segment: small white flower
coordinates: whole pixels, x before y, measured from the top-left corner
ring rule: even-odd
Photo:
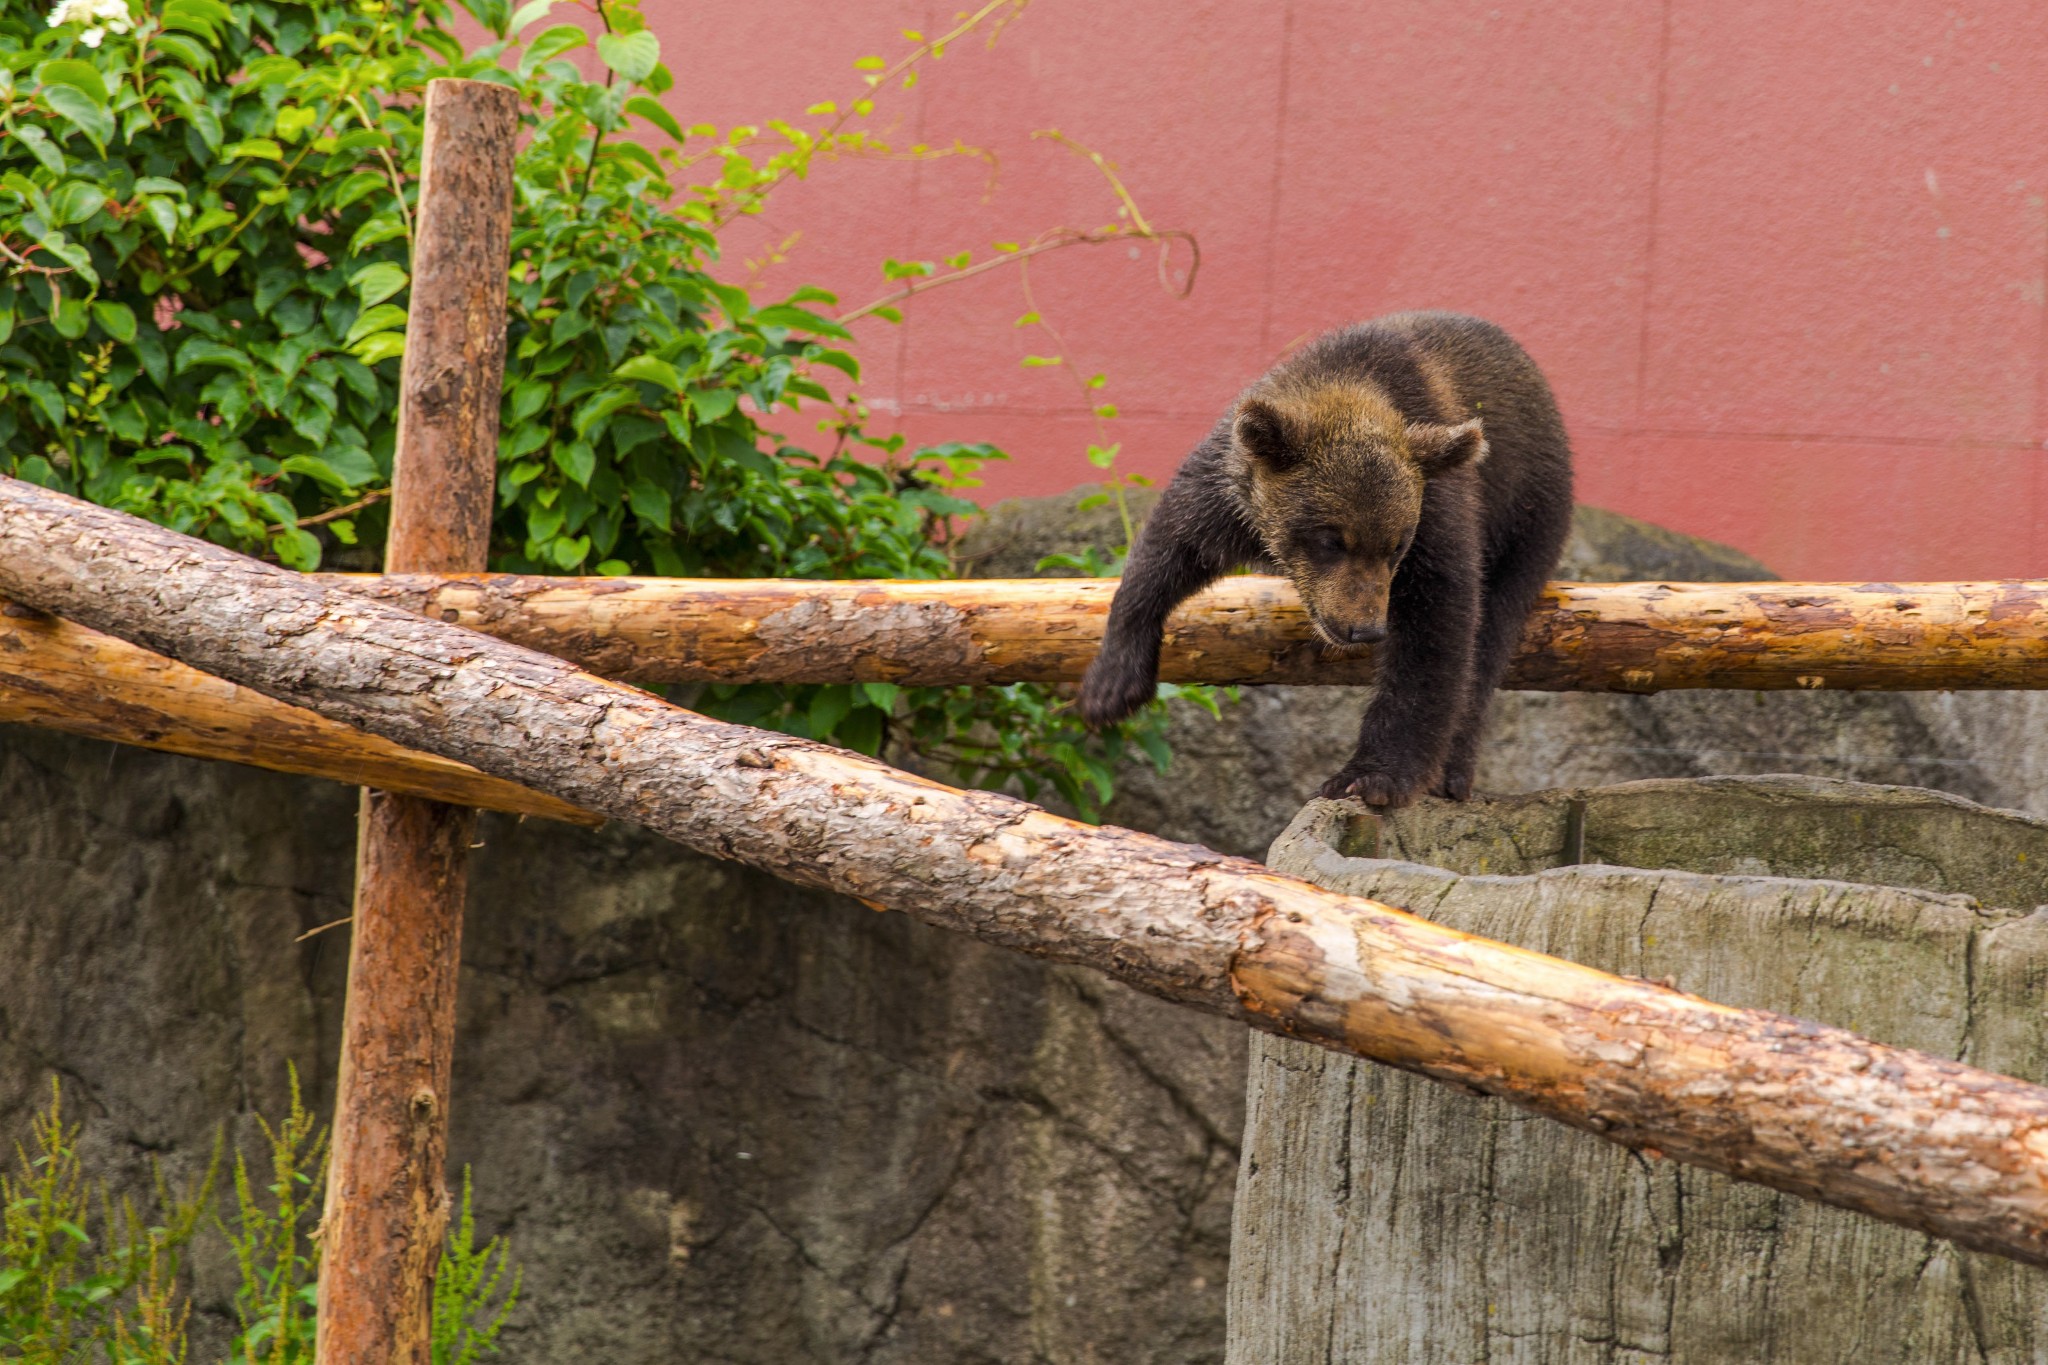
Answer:
[[[132,30],[132,18],[126,0],[60,0],[49,15],[48,26],[55,27],[75,23],[91,25],[80,34],[80,41],[90,48],[97,48],[107,33],[124,34]]]

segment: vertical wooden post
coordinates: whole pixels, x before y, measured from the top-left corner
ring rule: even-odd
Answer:
[[[461,930],[473,810],[365,788],[362,794],[353,931],[317,1307],[319,1365],[430,1365],[431,1297],[447,1221],[444,1169]],[[386,569],[429,572],[481,571],[487,567],[503,369],[517,96],[507,87],[448,78],[429,83]]]

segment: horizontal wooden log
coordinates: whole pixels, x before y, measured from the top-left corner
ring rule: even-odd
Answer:
[[[889,682],[932,685],[1078,681],[1099,646],[1116,581],[1077,579],[923,581],[569,579],[497,575],[440,578],[410,575],[343,580],[388,602],[573,660],[594,673],[629,682]],[[1507,687],[1527,690],[1651,692],[1695,688],[1944,690],[2048,687],[2048,581],[1971,583],[1556,583],[1532,615]],[[1241,576],[1225,579],[1183,606],[1170,620],[1160,662],[1164,681],[1195,683],[1366,683],[1372,678],[1371,649],[1330,650],[1316,640],[1293,589],[1284,578]]]
[[[17,722],[194,757],[229,761],[500,811],[594,826],[601,819],[550,796],[478,772],[465,764],[412,750],[231,683],[108,635],[0,599],[0,723]]]
[[[0,478],[0,591],[401,743],[459,760],[608,816],[633,820],[686,845],[1044,958],[1093,966],[1151,993],[1495,1095],[1617,1142],[1832,1203],[2019,1260],[2048,1265],[2048,1090],[1784,1016],[1732,1008],[1458,932],[1372,901],[1323,891],[1250,862],[1124,830],[1085,826],[996,793],[958,791],[816,743],[706,719],[543,654],[419,616],[21,482]]]

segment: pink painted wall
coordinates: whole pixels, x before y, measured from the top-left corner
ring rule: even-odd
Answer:
[[[994,47],[956,46],[914,91],[885,94],[878,130],[904,143],[961,139],[999,152],[1001,176],[987,199],[974,161],[836,163],[786,190],[734,243],[727,269],[794,231],[803,236],[764,286],[822,282],[851,306],[882,293],[881,258],[924,258],[1110,219],[1115,208],[1093,169],[1029,133],[1057,126],[1114,159],[1149,218],[1199,235],[1204,264],[1192,296],[1177,302],[1121,247],[1078,248],[1035,268],[1036,297],[1082,369],[1108,372],[1127,467],[1163,478],[1241,386],[1305,333],[1393,309],[1442,306],[1495,318],[1522,339],[1553,379],[1577,447],[1582,500],[1739,545],[1789,576],[1823,578],[2048,576],[2048,359],[2043,300],[2048,221],[2048,7],[2028,1],[1811,3],[1794,0],[1301,0],[1255,5],[1176,0],[1037,0]],[[997,274],[912,302],[904,326],[861,322],[869,398],[914,441],[992,439],[1015,456],[989,480],[992,495],[1048,492],[1084,482],[1094,425],[1069,374],[1017,365],[1045,342],[1010,325],[1024,307],[1014,275]],[[899,27],[936,31],[954,6],[789,0],[693,5],[647,0],[679,85],[668,100],[686,120],[758,121],[854,90],[853,58],[902,50]]]

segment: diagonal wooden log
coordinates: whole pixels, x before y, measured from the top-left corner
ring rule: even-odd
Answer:
[[[706,719],[542,654],[402,611],[19,481],[0,479],[0,591],[321,713],[651,829],[687,845],[1025,953],[1095,967],[1152,994],[1492,1094],[1611,1140],[1902,1224],[1985,1251],[2048,1266],[2048,1089],[1764,1011],[1741,1010],[1457,932],[1372,901],[1325,892],[1246,861],[1120,829],[1087,827],[998,794],[957,791],[815,743]]]
[[[0,599],[0,723],[22,723],[189,756],[229,761],[493,810],[595,826],[602,819],[554,798],[478,772],[467,765],[408,749],[302,708],[288,705],[108,635]]]
[[[378,598],[576,661],[592,672],[630,682],[889,682],[930,685],[1077,681],[1098,649],[1116,581],[1080,579],[927,582],[621,579],[403,575],[353,581]],[[2048,687],[2048,580],[1966,583],[1554,583],[1534,611],[1506,686],[1517,689],[1646,692],[1691,688],[1944,690]],[[1213,683],[1358,684],[1372,679],[1371,649],[1328,650],[1317,641],[1293,589],[1283,578],[1244,576],[1225,579],[1184,605],[1169,621],[1160,663],[1164,681]]]

